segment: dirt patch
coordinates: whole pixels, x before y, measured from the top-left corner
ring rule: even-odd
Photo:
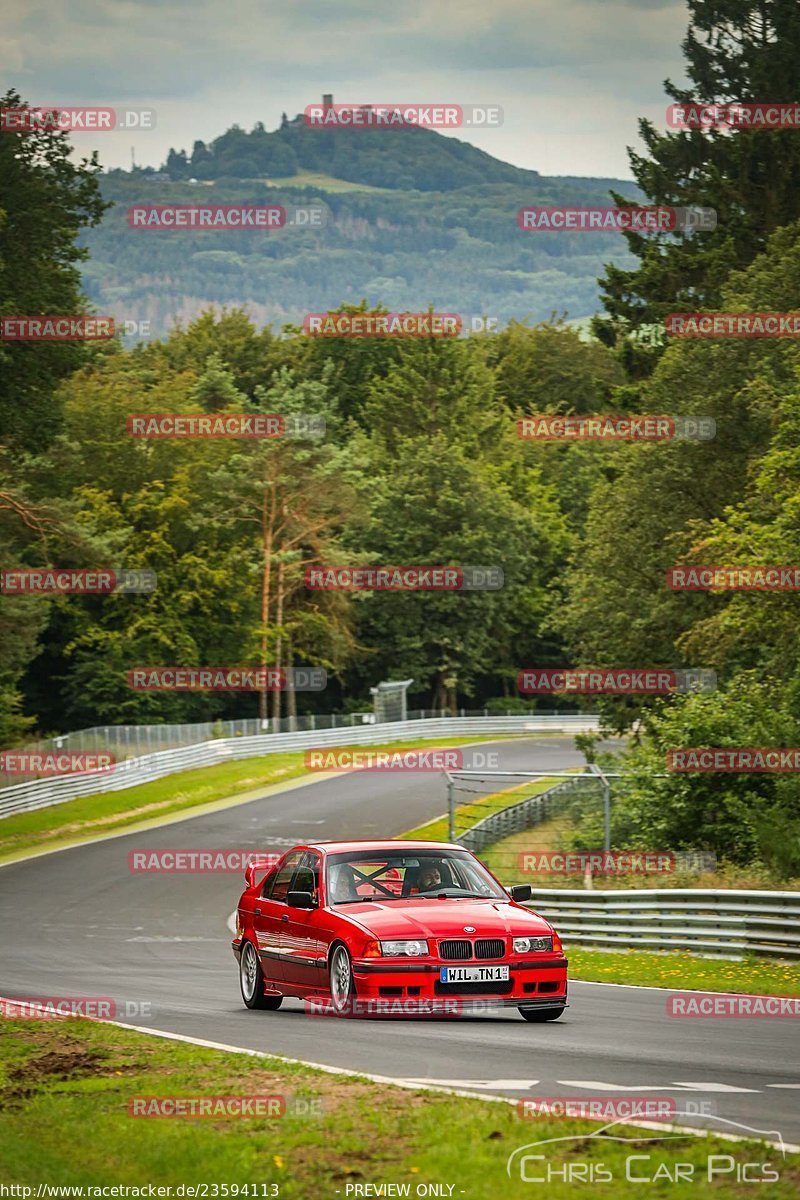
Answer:
[[[14,1082],[33,1084],[56,1080],[62,1081],[80,1076],[105,1074],[104,1056],[94,1050],[87,1050],[79,1046],[67,1046],[52,1050],[28,1060],[24,1065],[9,1071],[9,1079]]]
[[[88,1050],[78,1044],[67,1043],[54,1048],[49,1048],[8,1071],[7,1076],[8,1084],[3,1088],[0,1100],[0,1108],[15,1107],[34,1096],[49,1081],[61,1082],[78,1077],[105,1073],[104,1055],[93,1050]],[[29,1043],[33,1041],[45,1045],[53,1043],[51,1030],[38,1029],[34,1026],[25,1032],[24,1040]]]

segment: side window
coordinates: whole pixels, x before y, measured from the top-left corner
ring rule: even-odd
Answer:
[[[303,857],[302,850],[289,855],[278,872],[267,881],[262,895],[267,898],[285,903],[292,875]]]
[[[316,852],[308,851],[303,857],[301,864],[296,871],[289,890],[309,891],[318,896],[320,881],[320,857]]]

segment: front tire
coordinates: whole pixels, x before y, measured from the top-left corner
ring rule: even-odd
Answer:
[[[264,995],[264,978],[257,952],[252,942],[245,941],[241,948],[239,977],[241,993],[245,1006],[249,1009],[276,1010],[280,1007],[283,997],[279,995]]]
[[[520,1006],[518,1010],[524,1019],[529,1022],[539,1023],[557,1020],[563,1015],[566,1005],[559,1008],[545,1009],[524,1008]]]
[[[339,944],[334,949],[330,959],[329,968],[329,981],[332,1006],[335,1016],[347,1016],[352,1010],[352,1003],[355,996],[355,985],[353,976],[352,961],[347,949],[343,944]]]

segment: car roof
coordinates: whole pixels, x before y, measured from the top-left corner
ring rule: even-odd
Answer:
[[[339,853],[346,853],[366,850],[379,852],[394,851],[401,849],[409,851],[420,849],[455,850],[463,851],[465,847],[452,843],[445,843],[438,841],[410,840],[401,839],[388,839],[382,840],[320,841],[306,844],[304,848],[318,850],[324,854]]]

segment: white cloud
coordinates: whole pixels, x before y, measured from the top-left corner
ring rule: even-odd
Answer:
[[[341,101],[446,101],[501,104],[505,125],[468,138],[496,156],[551,174],[628,174],[624,147],[637,139],[636,120],[640,114],[663,120],[662,79],[682,75],[680,44],[689,18],[682,0],[425,0],[389,6],[370,0],[195,0],[7,0],[0,53],[6,79],[32,103],[139,105],[158,109],[157,130],[135,137],[137,160],[158,164],[171,146],[189,148],[195,139],[209,140],[236,122],[249,129],[257,119],[274,128],[284,110],[292,115],[329,90]],[[96,145],[106,166],[129,164],[131,135],[114,133],[75,141],[81,151]]]

